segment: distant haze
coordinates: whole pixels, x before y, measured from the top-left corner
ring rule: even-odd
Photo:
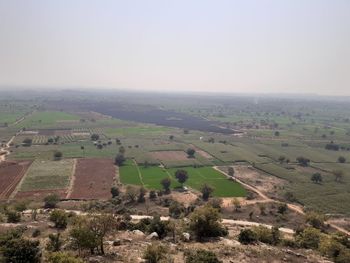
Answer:
[[[19,0],[0,0],[0,85],[18,86],[101,87],[134,90],[266,93],[313,93],[329,95],[350,95],[350,0],[250,0],[234,1],[176,0],[172,1],[160,0],[123,0],[59,0],[55,1]]]

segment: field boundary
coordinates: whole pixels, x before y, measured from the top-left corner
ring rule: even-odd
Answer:
[[[75,181],[75,175],[77,163],[77,159],[74,159],[72,170],[71,174],[70,181],[67,191],[66,199],[70,198],[71,194],[72,194]]]

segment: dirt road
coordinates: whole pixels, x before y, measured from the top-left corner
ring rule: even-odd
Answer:
[[[269,198],[269,197],[255,187],[242,181],[237,178],[234,179],[246,188],[256,193],[262,200],[250,200],[250,204],[254,203],[269,202],[282,203],[282,202]],[[300,206],[295,204],[290,203],[286,203],[289,209],[293,211],[302,215],[305,215],[304,209]],[[346,229],[339,226],[332,224],[334,223],[328,222],[326,220],[325,224],[327,224],[334,229],[350,236],[350,231],[347,231]],[[212,167],[218,171],[230,178],[228,174],[221,170],[216,166]]]

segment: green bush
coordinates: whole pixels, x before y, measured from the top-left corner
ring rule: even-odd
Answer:
[[[50,215],[50,221],[52,221],[55,225],[55,227],[61,229],[65,229],[68,223],[68,216],[66,212],[61,210],[57,210],[52,211]]]
[[[257,234],[252,230],[250,229],[244,229],[240,231],[238,238],[239,242],[243,244],[249,244],[256,243],[258,240]]]
[[[21,214],[19,212],[13,211],[12,212],[11,210],[6,212],[7,220],[8,223],[17,223],[21,221]]]
[[[190,226],[189,224],[190,229],[195,235],[197,239],[201,240],[203,238],[212,237],[227,236],[227,230],[221,225],[220,221],[221,219],[218,210],[210,206],[205,206],[196,209],[190,216]]]
[[[317,249],[319,246],[321,235],[320,229],[319,231],[318,229],[311,227],[307,227],[296,236],[296,240],[299,246],[303,248],[312,249]]]
[[[201,250],[190,251],[186,251],[185,254],[185,262],[188,263],[219,263],[223,262],[221,261],[217,258],[216,254],[210,251],[199,249]]]

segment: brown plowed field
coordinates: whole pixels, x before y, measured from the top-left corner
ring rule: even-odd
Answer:
[[[58,189],[50,190],[52,189],[48,190],[44,190],[28,191],[18,192],[15,197],[15,199],[37,200],[42,200],[47,196],[51,194],[55,194],[59,196],[60,196],[61,199],[64,199],[66,197],[67,189]]]
[[[74,181],[72,193],[70,194],[69,198],[74,199],[107,199],[111,197],[110,190],[113,184],[116,173],[115,167],[112,159],[98,159],[89,158],[85,159],[78,159],[77,161],[75,173],[74,177]]]
[[[21,161],[17,162],[6,162],[1,164],[0,167],[0,199],[5,199],[9,198],[12,192],[13,192],[20,181],[25,174],[28,168],[32,162],[30,161]]]
[[[156,152],[151,152],[149,153],[153,158],[158,160],[161,161],[184,161],[188,160],[187,154],[183,151],[154,151]]]

